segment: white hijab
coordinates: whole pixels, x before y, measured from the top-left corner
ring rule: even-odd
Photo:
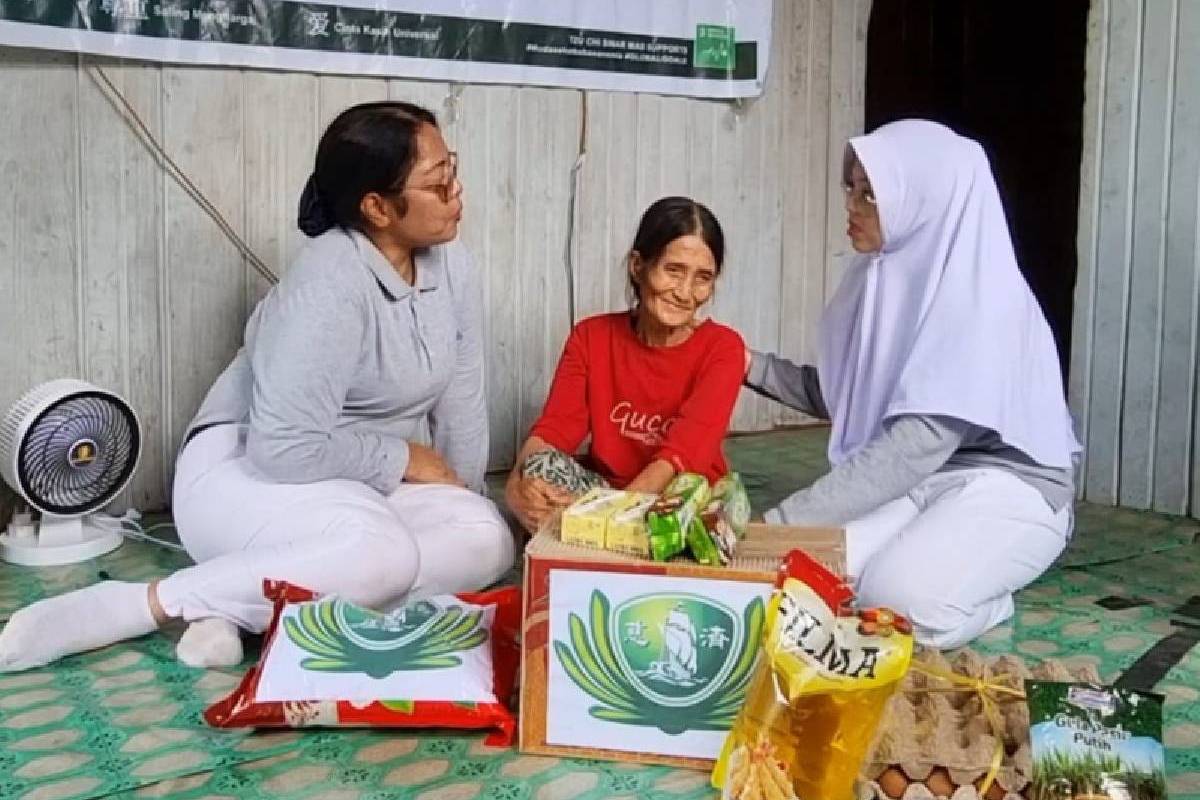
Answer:
[[[1070,468],[1081,449],[1073,433],[1063,392],[1059,362],[1049,326],[1018,267],[1000,199],[986,156],[977,143],[931,121],[909,120],[888,124],[869,135],[853,138],[849,146],[865,168],[877,202],[884,242],[881,252],[855,258],[824,314],[820,329],[819,378],[833,424],[828,457],[840,464],[881,432],[883,421],[904,414],[949,416],[990,430],[1043,466]]]

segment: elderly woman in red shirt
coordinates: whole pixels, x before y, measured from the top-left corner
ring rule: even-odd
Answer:
[[[744,374],[744,345],[737,331],[698,316],[699,311],[712,297],[724,260],[724,236],[710,209],[686,197],[668,197],[656,202],[644,213],[626,261],[634,302],[633,310],[592,316],[576,325],[568,337],[544,409],[521,449],[505,488],[509,509],[528,530],[535,531],[547,516],[567,505],[588,486],[605,484],[636,491],[658,493],[680,472],[697,472],[715,481],[728,470],[721,447]],[[576,452],[590,434],[589,452],[576,458]]]

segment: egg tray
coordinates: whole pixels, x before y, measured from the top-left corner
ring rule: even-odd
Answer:
[[[930,800],[947,797],[951,800],[1021,800],[1030,781],[1032,761],[1029,737],[1029,713],[1026,703],[1018,697],[999,696],[999,714],[1002,721],[1003,760],[993,785],[982,799],[977,788],[991,765],[997,741],[979,695],[969,689],[947,693],[949,682],[928,675],[915,668],[908,672],[900,688],[887,703],[880,728],[860,775],[859,800]],[[950,661],[934,650],[915,655],[913,663],[1021,690],[1025,679],[1101,682],[1093,667],[1070,669],[1056,660],[1046,660],[1031,668],[1018,656],[1007,655],[986,659],[969,649],[961,651]]]

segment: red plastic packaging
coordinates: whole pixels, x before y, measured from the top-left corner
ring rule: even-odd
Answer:
[[[492,661],[494,702],[419,701],[407,702],[401,699],[382,699],[367,704],[336,700],[315,700],[299,697],[294,700],[258,702],[256,696],[263,667],[279,633],[280,621],[288,604],[304,603],[319,599],[316,593],[284,582],[264,581],[264,595],[274,602],[274,614],[266,634],[259,663],[249,671],[232,694],[209,707],[203,715],[208,724],[220,728],[247,727],[366,727],[492,729],[484,743],[496,746],[510,746],[515,732],[515,718],[510,710],[520,658],[518,635],[521,611],[520,589],[514,586],[478,593],[463,593],[455,596],[461,601],[479,606],[495,606],[495,612],[489,639]]]
[[[807,585],[836,613],[842,614],[850,609],[855,596],[853,590],[843,578],[833,573],[802,550],[798,549],[789,552],[781,564],[779,574],[776,581],[776,588],[781,588],[785,579],[790,577],[801,581]]]

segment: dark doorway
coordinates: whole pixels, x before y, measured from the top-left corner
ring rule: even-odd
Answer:
[[[869,21],[865,113],[867,131],[906,116],[937,120],[980,142],[989,155],[1003,201],[1020,265],[1052,328],[1065,374],[1068,362],[1077,256],[1076,242],[1084,92],[1084,72],[1088,0],[1010,0],[1002,3],[985,0],[875,0]]]

